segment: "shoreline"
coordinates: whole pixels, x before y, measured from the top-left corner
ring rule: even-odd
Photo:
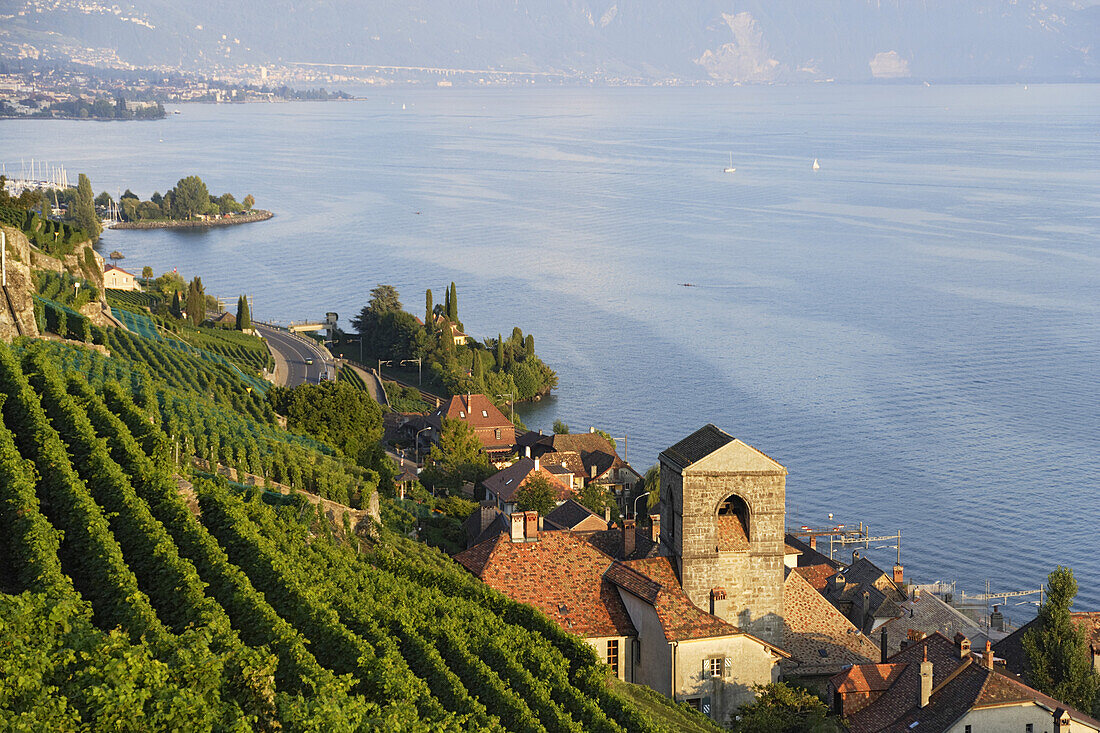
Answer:
[[[120,222],[107,227],[111,230],[138,230],[161,229],[206,228],[237,225],[269,220],[275,215],[271,212],[264,210],[257,210],[247,215],[205,220],[156,220],[132,222]]]

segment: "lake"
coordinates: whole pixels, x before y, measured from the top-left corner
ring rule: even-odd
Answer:
[[[446,285],[457,282],[461,320],[477,338],[521,327],[561,379],[557,396],[520,410],[529,427],[548,429],[556,417],[580,431],[595,425],[626,441],[629,461],[643,472],[661,450],[709,421],[787,465],[788,524],[865,521],[875,535],[902,531],[906,571],[919,581],[956,580],[968,591],[1036,589],[1057,563],[1073,566],[1081,586],[1078,608],[1100,609],[1100,560],[1096,550],[1100,464],[1100,87],[1090,85],[968,86],[819,86],[655,89],[397,89],[369,91],[366,101],[234,106],[182,105],[164,121],[135,123],[21,121],[0,123],[1,159],[18,173],[19,156],[46,159],[91,176],[96,191],[132,189],[144,197],[191,173],[203,176],[214,193],[252,194],[277,216],[270,222],[203,232],[107,232],[100,249],[123,251],[126,265],[201,275],[208,291],[231,300],[249,292],[256,316],[287,321],[338,311],[345,326],[379,282],[397,286],[408,309],[419,314],[427,286],[441,302]],[[870,556],[887,568],[894,550],[879,547]],[[1030,616],[1027,605],[1008,608],[1010,617]]]

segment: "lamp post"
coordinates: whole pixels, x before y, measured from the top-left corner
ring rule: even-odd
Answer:
[[[510,419],[514,426],[515,423],[514,417],[514,393],[504,393],[495,395],[502,398],[505,397],[509,398],[510,414]]]
[[[422,358],[417,358],[415,359],[407,359],[400,362],[401,365],[414,362],[418,364],[418,386],[422,386]]]
[[[426,431],[431,430],[431,426],[429,426],[424,428],[417,432],[414,441],[415,446],[416,450],[416,462],[419,467],[420,461],[419,435]]]
[[[636,497],[633,503],[634,515],[637,518],[637,505],[639,500],[643,498],[648,499],[649,496],[648,491]]]
[[[360,357],[359,363],[362,364],[363,362],[363,339],[361,335],[358,339],[351,339],[345,337],[344,341],[356,341],[359,343]]]
[[[382,360],[378,359],[378,366],[377,371],[379,380],[383,379],[382,378],[381,367],[383,364],[392,365],[392,361],[386,360]]]

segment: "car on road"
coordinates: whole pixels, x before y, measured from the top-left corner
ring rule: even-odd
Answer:
[[[312,357],[306,357],[305,360],[305,364],[310,366],[313,365],[314,361]]]

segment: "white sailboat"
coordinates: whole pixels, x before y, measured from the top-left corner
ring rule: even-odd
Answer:
[[[817,158],[815,158],[812,165],[812,170],[816,171],[821,169]]]
[[[730,153],[730,162],[729,166],[723,169],[723,172],[728,174],[733,173],[737,170],[733,165],[732,151]]]

